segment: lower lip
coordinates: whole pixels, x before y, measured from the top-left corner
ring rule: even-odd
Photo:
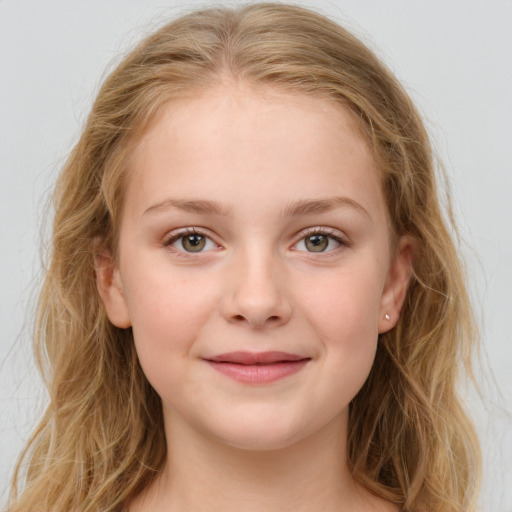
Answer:
[[[257,384],[274,382],[275,381],[296,373],[302,369],[310,359],[303,359],[296,361],[285,361],[268,364],[261,364],[247,365],[225,362],[221,362],[207,361],[211,367],[219,372],[240,382]]]

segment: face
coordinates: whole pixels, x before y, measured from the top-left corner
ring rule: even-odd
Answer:
[[[245,88],[213,90],[195,98],[169,104],[133,151],[121,222],[117,266],[112,266],[107,254],[97,261],[98,286],[111,321],[119,327],[132,327],[136,349],[145,375],[162,399],[166,424],[176,422],[228,445],[251,449],[282,448],[321,431],[326,424],[346,424],[348,405],[366,380],[374,359],[379,334],[392,328],[398,317],[409,277],[408,243],[400,241],[396,252],[390,241],[385,203],[370,151],[350,117],[324,100]]]

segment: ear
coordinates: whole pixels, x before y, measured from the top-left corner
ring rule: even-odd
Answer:
[[[399,319],[401,310],[406,297],[412,271],[412,265],[414,249],[414,243],[412,237],[403,236],[400,239],[392,262],[389,269],[381,300],[380,316],[378,323],[378,330],[380,335],[392,329],[397,323]]]
[[[104,305],[108,317],[112,324],[120,328],[127,328],[131,326],[131,322],[120,275],[117,267],[112,256],[109,251],[101,250],[94,255],[97,288],[101,299]]]

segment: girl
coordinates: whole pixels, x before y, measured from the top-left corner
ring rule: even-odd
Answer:
[[[99,92],[81,138],[69,157],[56,187],[53,252],[39,304],[36,345],[51,401],[16,470],[9,511],[317,511],[466,511],[474,508],[479,477],[479,446],[456,391],[460,367],[470,373],[474,328],[460,263],[439,206],[429,142],[420,117],[397,81],[363,44],[338,25],[308,10],[280,4],[256,4],[241,8],[200,10],[170,23],[143,41],[110,75]]]

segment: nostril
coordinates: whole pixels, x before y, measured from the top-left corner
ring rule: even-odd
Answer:
[[[244,315],[240,314],[235,314],[237,315],[233,315],[232,319],[237,322],[243,322],[247,321],[247,319]],[[272,316],[267,317],[266,322],[272,323],[275,323],[280,321],[280,316],[276,315],[272,315]]]

